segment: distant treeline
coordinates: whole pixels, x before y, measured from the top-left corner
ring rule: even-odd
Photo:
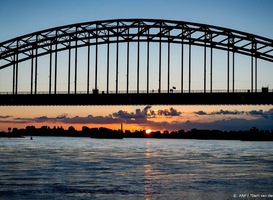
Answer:
[[[32,136],[53,136],[76,137],[81,137],[104,138],[159,138],[182,139],[193,139],[216,140],[236,140],[259,141],[273,141],[273,130],[260,130],[254,127],[247,131],[229,131],[211,130],[207,130],[193,129],[189,131],[180,130],[171,132],[165,131],[164,132],[156,131],[152,132],[148,134],[144,131],[136,131],[132,132],[128,130],[124,131],[120,130],[114,130],[106,128],[90,128],[83,126],[81,131],[75,130],[74,126],[70,126],[67,131],[62,127],[57,127],[51,128],[47,126],[44,126],[40,128],[36,128],[33,126],[28,126],[24,129],[16,129],[18,128],[9,129],[9,132],[0,132],[0,137],[9,137]]]

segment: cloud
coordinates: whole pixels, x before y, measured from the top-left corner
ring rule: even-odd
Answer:
[[[216,111],[209,113],[206,112],[201,110],[197,112],[193,112],[194,114],[201,115],[241,115],[245,113],[244,111],[240,111],[234,110],[236,111],[223,110],[221,109],[220,111]]]
[[[183,113],[178,111],[172,107],[168,108],[169,109],[164,109],[154,110],[153,111],[152,106],[146,106],[143,110],[140,109],[136,109],[134,114],[134,112],[132,112],[130,113],[126,111],[120,110],[118,112],[114,113],[113,114],[114,117],[123,118],[135,119],[140,118],[152,118],[158,116],[165,116],[170,117],[175,116],[179,116]]]
[[[223,110],[221,109],[220,111],[216,112],[211,112],[210,115],[222,115],[220,114],[225,115],[239,115],[244,114],[244,111],[236,111],[238,110],[233,111]]]
[[[0,119],[5,119],[13,117],[11,116],[8,115],[4,116],[0,116]]]
[[[199,112],[194,112],[194,114],[201,115],[206,115],[208,114],[204,111],[197,111]]]
[[[252,116],[259,117],[266,119],[273,119],[273,108],[269,109],[268,111],[264,111],[260,109],[261,110],[256,111],[258,110],[254,110],[247,112],[247,114]]]
[[[157,109],[156,114],[160,116],[179,116],[183,113],[178,111],[172,107],[168,108],[170,109],[158,110]]]

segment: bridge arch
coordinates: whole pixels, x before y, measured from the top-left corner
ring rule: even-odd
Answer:
[[[0,70],[13,65],[13,94],[17,94],[18,88],[18,67],[19,63],[30,60],[32,64],[31,69],[31,94],[37,92],[37,60],[39,56],[50,55],[50,63],[52,63],[52,57],[55,56],[55,77],[54,93],[57,93],[57,62],[58,52],[75,49],[75,93],[77,93],[77,48],[84,47],[96,46],[95,90],[97,90],[97,71],[98,73],[97,56],[98,46],[102,44],[108,44],[117,43],[116,78],[116,93],[118,93],[118,69],[119,65],[118,61],[119,43],[127,43],[129,52],[129,43],[134,42],[138,44],[138,61],[139,59],[139,43],[146,42],[148,50],[150,42],[155,42],[159,44],[159,55],[161,55],[161,43],[168,43],[168,52],[170,51],[169,47],[171,43],[182,44],[182,50],[184,45],[189,46],[189,85],[189,93],[191,90],[191,46],[199,46],[204,47],[204,54],[205,56],[209,47],[211,51],[211,61],[213,48],[226,51],[228,56],[227,73],[227,91],[230,92],[230,68],[234,67],[234,54],[241,54],[251,57],[251,91],[257,91],[257,59],[273,62],[273,40],[252,34],[239,31],[211,25],[180,21],[153,19],[114,19],[81,23],[58,27],[32,33],[22,36],[0,43]],[[208,66],[204,60],[204,92],[206,92],[206,69]],[[137,94],[139,91],[139,64],[137,65]],[[168,76],[167,91],[170,92],[169,69],[169,60],[168,62]],[[51,92],[51,84],[53,76],[50,72],[49,94]],[[161,90],[161,74],[159,74],[159,93]],[[147,92],[149,92],[149,79],[147,74]],[[181,78],[181,92],[183,92],[183,78]],[[129,77],[127,73],[127,93],[129,92],[128,85]],[[230,52],[233,56],[233,66],[230,60]],[[210,77],[211,85],[210,91],[212,92],[212,73]],[[87,93],[89,93],[89,76],[88,78]],[[108,76],[107,74],[107,94],[108,92]],[[181,62],[181,70],[183,70],[183,62]],[[148,64],[147,65],[147,73],[149,73]],[[183,59],[183,49],[182,54],[181,59]],[[234,82],[232,91],[234,92]],[[70,87],[67,92],[70,93]]]

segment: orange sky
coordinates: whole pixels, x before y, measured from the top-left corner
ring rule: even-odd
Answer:
[[[238,120],[238,124],[240,119],[249,120],[257,119],[262,120],[262,114],[268,115],[269,110],[273,107],[269,106],[152,106],[147,109],[146,114],[144,112],[146,106],[62,106],[39,106],[35,107],[19,106],[13,107],[0,107],[0,131],[7,131],[8,127],[17,128],[24,128],[27,126],[32,125],[39,127],[46,125],[52,127],[57,126],[55,127],[61,126],[66,129],[70,126],[74,126],[77,130],[81,130],[82,126],[93,127],[105,127],[113,129],[120,129],[121,123],[122,121],[124,130],[139,130],[148,129],[164,131],[165,130],[171,130],[195,128],[196,122],[198,126],[203,123],[214,123],[220,120],[224,123],[228,123],[229,120]],[[262,111],[263,112],[254,116],[255,112]],[[224,114],[224,111],[231,112],[231,114]],[[220,128],[215,123],[215,129]],[[170,113],[172,108],[174,113]],[[248,114],[252,111],[253,114]],[[236,110],[238,114],[234,113]]]

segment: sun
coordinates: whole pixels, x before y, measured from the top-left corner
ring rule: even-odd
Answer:
[[[151,129],[148,129],[144,132],[148,135],[152,132]]]

